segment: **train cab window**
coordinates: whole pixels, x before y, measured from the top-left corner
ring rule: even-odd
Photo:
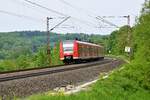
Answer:
[[[65,46],[64,51],[73,51],[73,48],[71,47],[66,47]]]
[[[65,41],[64,43],[63,41],[63,46],[64,52],[71,51],[73,51],[73,41]]]

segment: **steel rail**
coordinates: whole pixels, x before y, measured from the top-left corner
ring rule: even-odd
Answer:
[[[71,67],[69,67],[61,68],[61,67],[57,69],[55,69],[49,70],[52,68],[49,68],[49,69],[45,71],[37,72],[30,73],[19,75],[10,76],[2,77],[0,78],[0,82],[3,82],[12,80],[21,79],[25,78],[38,76],[51,74],[56,73],[65,72],[66,71],[77,70],[78,69],[91,67],[99,64],[106,64],[111,62],[114,60],[107,59],[106,60],[100,61],[89,63],[79,64],[75,66]],[[37,70],[38,71],[41,69]]]

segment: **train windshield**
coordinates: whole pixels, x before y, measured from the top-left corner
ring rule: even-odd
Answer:
[[[64,43],[63,41],[63,46],[64,52],[71,51],[73,51],[73,41],[65,41]]]

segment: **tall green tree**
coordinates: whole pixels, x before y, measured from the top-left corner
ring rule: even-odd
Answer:
[[[145,3],[143,8],[141,12],[142,13],[135,27],[134,35],[135,39],[134,37],[135,41],[134,39],[134,45],[136,45],[135,48],[136,46],[136,51],[137,51],[135,55],[135,58],[139,58],[137,59],[141,61],[143,60],[147,62],[150,62],[150,1],[148,0]]]

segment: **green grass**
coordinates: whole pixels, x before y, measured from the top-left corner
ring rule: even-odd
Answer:
[[[150,74],[150,67],[149,69],[150,63],[141,64],[134,62],[131,63],[133,64],[129,64],[122,66],[125,68],[121,70],[116,70],[106,79],[101,79],[91,87],[91,90],[85,91],[80,92],[75,94],[69,95],[55,95],[55,96],[44,94],[34,95],[27,98],[27,100],[149,100],[150,98],[150,82],[149,78]]]
[[[51,50],[51,64],[49,63],[47,53],[45,48],[43,47],[39,48],[39,51],[38,52],[31,55],[20,55],[18,58],[14,59],[6,59],[0,60],[0,72],[9,71],[16,70],[20,70],[33,68],[37,68],[37,67],[39,68],[47,66],[62,65],[63,63],[64,62],[60,61],[59,56],[59,45],[58,43],[56,48]]]
[[[130,61],[129,57],[128,57],[124,55],[118,55],[118,56],[110,54],[107,54],[106,57],[112,58],[121,59],[127,62],[128,63],[130,63]]]

